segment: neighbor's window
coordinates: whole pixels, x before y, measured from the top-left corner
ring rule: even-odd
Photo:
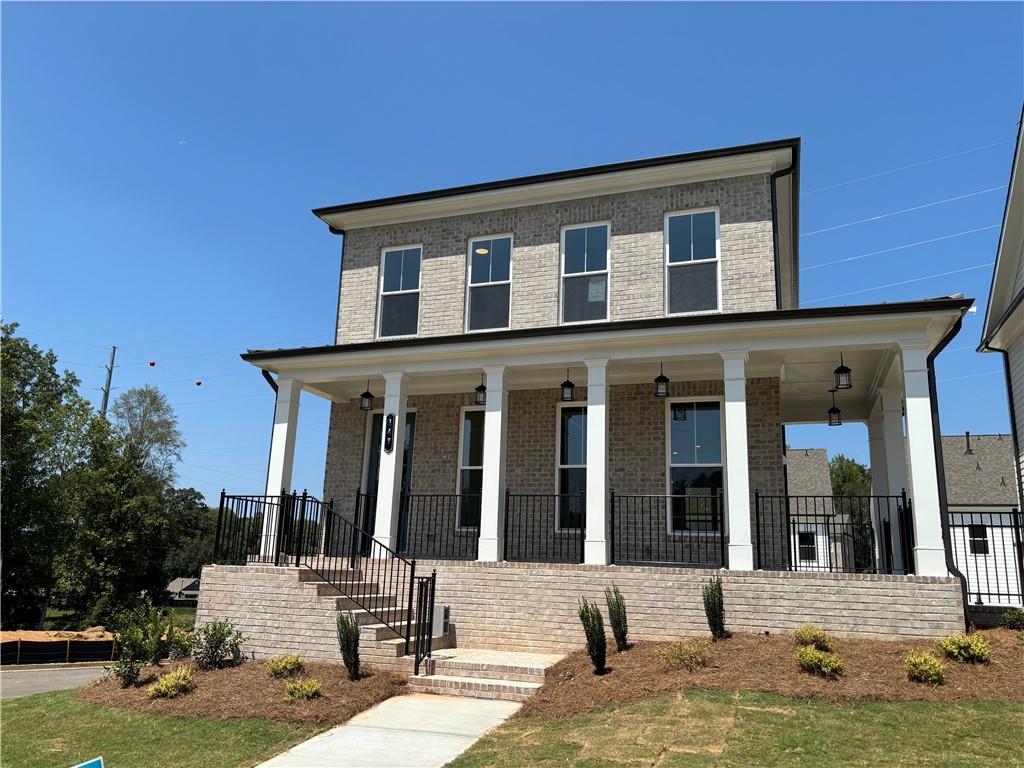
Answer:
[[[718,215],[717,211],[698,212],[667,215],[665,227],[665,241],[667,312],[673,314],[714,311],[719,309],[719,258]]]
[[[805,562],[809,561],[813,562],[817,562],[817,541],[816,534],[812,531],[801,531],[797,533],[798,539],[798,554],[799,560]]]
[[[559,530],[583,528],[586,482],[586,407],[572,406],[559,408],[558,493],[558,507],[557,526]]]
[[[686,531],[720,531],[721,512],[720,502],[723,485],[721,421],[721,404],[717,401],[697,401],[693,402],[670,402],[668,424],[670,448],[668,468],[672,498],[670,523],[673,534]]]
[[[380,306],[379,337],[416,336],[419,304],[420,272],[422,249],[418,246],[395,249],[388,249],[383,252]]]
[[[505,236],[473,240],[470,244],[467,331],[509,328],[510,302],[512,237]]]
[[[608,272],[610,229],[609,224],[597,224],[563,229],[562,242],[562,323],[569,323],[608,319]]]
[[[989,555],[989,548],[987,532],[987,526],[980,524],[973,524],[969,526],[969,548],[971,554]]]
[[[462,415],[462,428],[460,442],[459,493],[460,491],[458,528],[478,528],[480,523],[480,511],[483,471],[483,450],[485,413],[483,409],[465,409]]]

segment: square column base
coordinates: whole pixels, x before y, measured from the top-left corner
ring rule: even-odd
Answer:
[[[480,538],[478,546],[478,556],[477,560],[483,562],[499,562],[503,561],[504,540],[497,538]]]
[[[945,577],[949,575],[945,556],[945,550],[941,548],[914,547],[914,562],[916,574],[922,576],[930,576]]]
[[[754,570],[753,555],[753,549],[751,544],[734,544],[730,543],[728,546],[728,566],[729,570],[733,570],[750,571]]]
[[[584,541],[584,564],[601,565],[606,565],[610,564],[610,549],[607,540],[592,540],[588,539]]]

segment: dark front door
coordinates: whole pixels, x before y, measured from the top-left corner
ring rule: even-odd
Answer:
[[[384,413],[373,413],[371,420],[371,429],[366,484],[366,492],[375,497],[378,487],[380,458],[384,419]],[[402,497],[409,492],[411,480],[416,414],[407,412],[406,419],[401,490]],[[366,506],[363,520],[359,523],[363,530],[372,534],[374,530],[376,507],[375,502]]]

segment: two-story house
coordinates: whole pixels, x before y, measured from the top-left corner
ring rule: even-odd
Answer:
[[[799,308],[799,139],[793,139],[634,161],[321,208],[313,212],[343,241],[336,343],[325,347],[248,351],[242,358],[274,378],[277,402],[265,497],[224,497],[219,561],[276,563],[278,568],[221,565],[204,574],[200,616],[246,615],[244,582],[265,595],[277,589],[265,581],[299,565],[379,618],[395,607],[384,621],[401,638],[416,623],[413,586],[396,591],[388,606],[366,606],[367,571],[402,582],[413,560],[418,576],[436,571],[436,599],[448,605],[459,644],[559,649],[579,645],[576,600],[615,582],[628,598],[638,639],[666,639],[701,628],[700,587],[711,573],[724,573],[730,624],[737,629],[782,631],[809,619],[840,633],[934,635],[962,626],[961,585],[950,573],[936,448],[937,422],[932,360],[957,332],[970,301],[957,298],[843,307]],[[784,463],[785,424],[868,422],[876,489],[842,520],[787,492]],[[332,401],[323,501],[288,496],[301,394]],[[799,567],[802,552],[832,537],[857,542],[858,556],[813,573]],[[252,622],[244,629],[266,651],[305,647],[296,633],[316,634],[296,613],[294,631],[276,633]]]

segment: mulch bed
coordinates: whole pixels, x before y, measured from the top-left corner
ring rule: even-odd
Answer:
[[[391,697],[405,692],[407,677],[399,673],[364,670],[364,677],[357,682],[349,681],[344,665],[306,662],[305,672],[291,679],[314,677],[322,684],[324,695],[317,699],[286,702],[284,696],[287,678],[270,678],[260,662],[246,662],[238,666],[195,673],[196,688],[173,699],[148,699],[147,688],[163,673],[178,665],[174,663],[144,669],[137,687],[123,689],[116,679],[106,677],[82,689],[77,695],[78,700],[109,706],[175,716],[200,716],[216,719],[253,718],[331,724],[341,724],[357,714]]]
[[[536,715],[555,719],[568,718],[600,706],[629,702],[657,694],[690,689],[772,692],[787,696],[810,697],[837,702],[862,699],[952,702],[975,699],[1024,701],[1024,642],[1012,631],[999,629],[983,631],[991,646],[990,664],[968,665],[946,660],[946,682],[939,687],[908,681],[902,661],[909,650],[929,650],[941,657],[929,641],[886,641],[836,638],[835,650],[845,665],[845,674],[837,680],[827,680],[800,670],[794,660],[794,642],[791,635],[769,636],[738,634],[712,645],[708,666],[693,672],[674,668],[661,659],[657,653],[667,643],[640,643],[620,654],[610,648],[606,674],[596,676],[586,651],[576,651],[548,670],[545,685],[528,700],[517,716]]]

